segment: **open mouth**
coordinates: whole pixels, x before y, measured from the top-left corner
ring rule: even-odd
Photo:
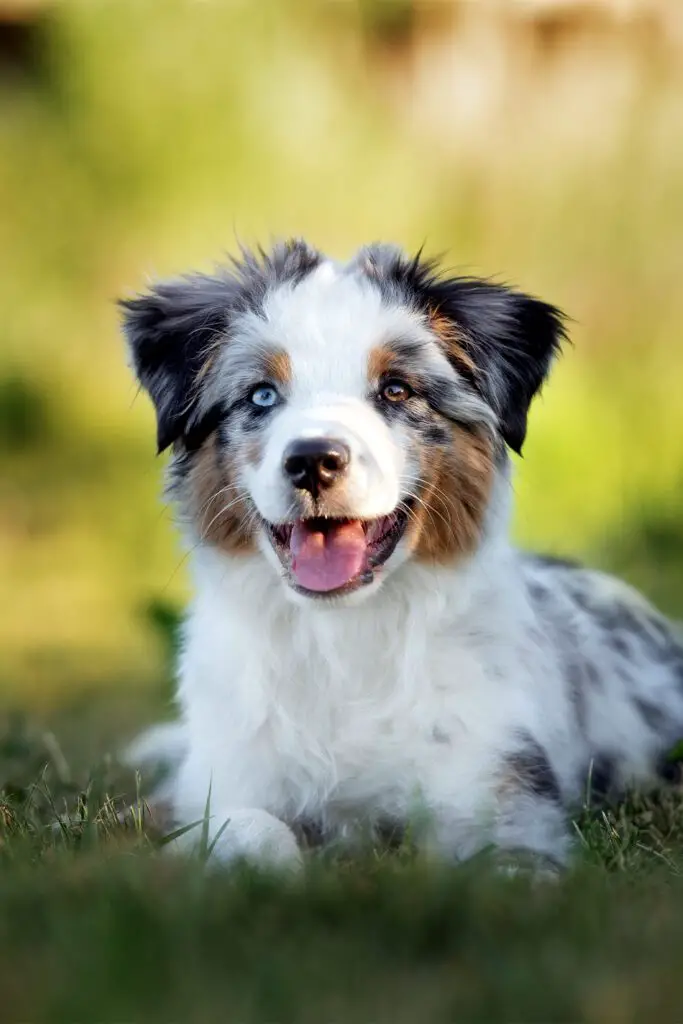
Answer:
[[[302,593],[331,596],[350,592],[373,581],[376,572],[392,554],[406,529],[408,508],[395,510],[388,515],[369,520],[342,518],[308,518],[285,524],[264,523],[271,542],[289,576],[292,585]]]

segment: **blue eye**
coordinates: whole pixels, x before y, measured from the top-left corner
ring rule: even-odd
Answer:
[[[250,402],[260,408],[269,408],[275,406],[279,401],[279,395],[276,389],[270,385],[261,385],[254,389],[250,395]]]

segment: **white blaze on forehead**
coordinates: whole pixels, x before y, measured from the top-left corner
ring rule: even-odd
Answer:
[[[267,360],[273,352],[286,354],[291,372],[285,390],[287,408],[299,410],[327,404],[340,398],[367,400],[372,382],[368,378],[371,352],[386,345],[412,343],[419,345],[419,366],[427,373],[457,386],[447,403],[446,414],[466,422],[479,422],[495,426],[495,415],[491,407],[473,392],[449,361],[429,325],[426,314],[399,302],[389,303],[374,283],[352,265],[344,267],[327,260],[298,282],[286,282],[275,286],[266,294],[261,310],[244,313],[232,323],[228,343],[222,346],[201,397],[207,408],[221,400],[240,397],[267,377]]]
[[[319,284],[330,283],[339,277],[340,268],[336,263],[331,260],[326,260],[309,276],[318,278]]]
[[[359,275],[346,274],[330,262],[326,262],[296,285],[285,284],[270,293],[263,304],[266,322],[261,324],[261,335],[274,345],[282,347],[288,353],[292,367],[292,398],[295,402],[298,395],[330,394],[364,397],[368,389],[368,359],[373,348],[400,337],[429,337],[420,316],[406,307],[388,307],[377,288]]]

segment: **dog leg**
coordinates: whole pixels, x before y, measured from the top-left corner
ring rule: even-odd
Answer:
[[[211,813],[208,832],[209,863],[214,864],[226,864],[242,860],[259,867],[278,870],[300,869],[303,860],[295,835],[285,823],[265,810],[240,808]],[[186,832],[171,844],[175,852],[194,855],[201,850],[202,823]]]
[[[505,756],[492,774],[486,773],[473,781],[467,793],[467,806],[462,803],[463,793],[440,791],[438,802],[432,798],[432,823],[428,830],[429,844],[442,856],[465,859],[489,847],[494,849],[503,863],[513,862],[518,867],[542,865],[545,871],[549,865],[559,867],[567,864],[572,847],[567,811],[559,781],[543,747],[529,735],[519,747]]]
[[[505,873],[529,872],[546,876],[567,865],[572,846],[565,813],[560,806],[523,793],[509,797],[487,820],[462,818],[456,811],[441,811],[433,820],[428,830],[424,845],[427,852],[442,859],[462,861],[491,848],[495,861]]]

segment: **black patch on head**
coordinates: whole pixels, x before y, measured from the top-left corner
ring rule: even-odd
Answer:
[[[241,246],[241,258],[231,260],[233,273],[239,285],[241,306],[260,314],[267,293],[275,286],[285,284],[297,285],[322,263],[323,255],[300,239],[290,239],[283,242],[275,244],[269,253],[260,247],[253,251]]]
[[[220,407],[200,412],[200,376],[205,369],[213,346],[222,339],[229,340],[231,324],[236,316],[249,311],[261,313],[265,296],[271,288],[284,283],[297,284],[321,262],[321,255],[301,241],[291,240],[275,246],[272,252],[242,250],[241,258],[209,275],[198,273],[154,285],[147,294],[119,302],[137,378],[150,395],[156,408],[158,450],[162,451],[178,440],[187,448],[197,447],[215,429],[220,418]]]
[[[522,788],[542,798],[557,802],[561,801],[561,792],[559,783],[545,750],[530,734],[523,733],[523,746],[519,751],[509,756],[506,761],[506,770]]]
[[[453,324],[467,356],[471,359],[475,369],[470,372],[458,361],[457,369],[490,405],[498,416],[502,436],[511,449],[520,453],[525,439],[529,406],[547,374],[553,357],[559,350],[565,335],[563,314],[556,308],[539,300],[489,281],[465,277],[441,277],[435,260],[423,260],[420,253],[412,259],[390,246],[372,245],[361,250],[355,262],[392,302],[408,302],[427,315],[436,314]]]

